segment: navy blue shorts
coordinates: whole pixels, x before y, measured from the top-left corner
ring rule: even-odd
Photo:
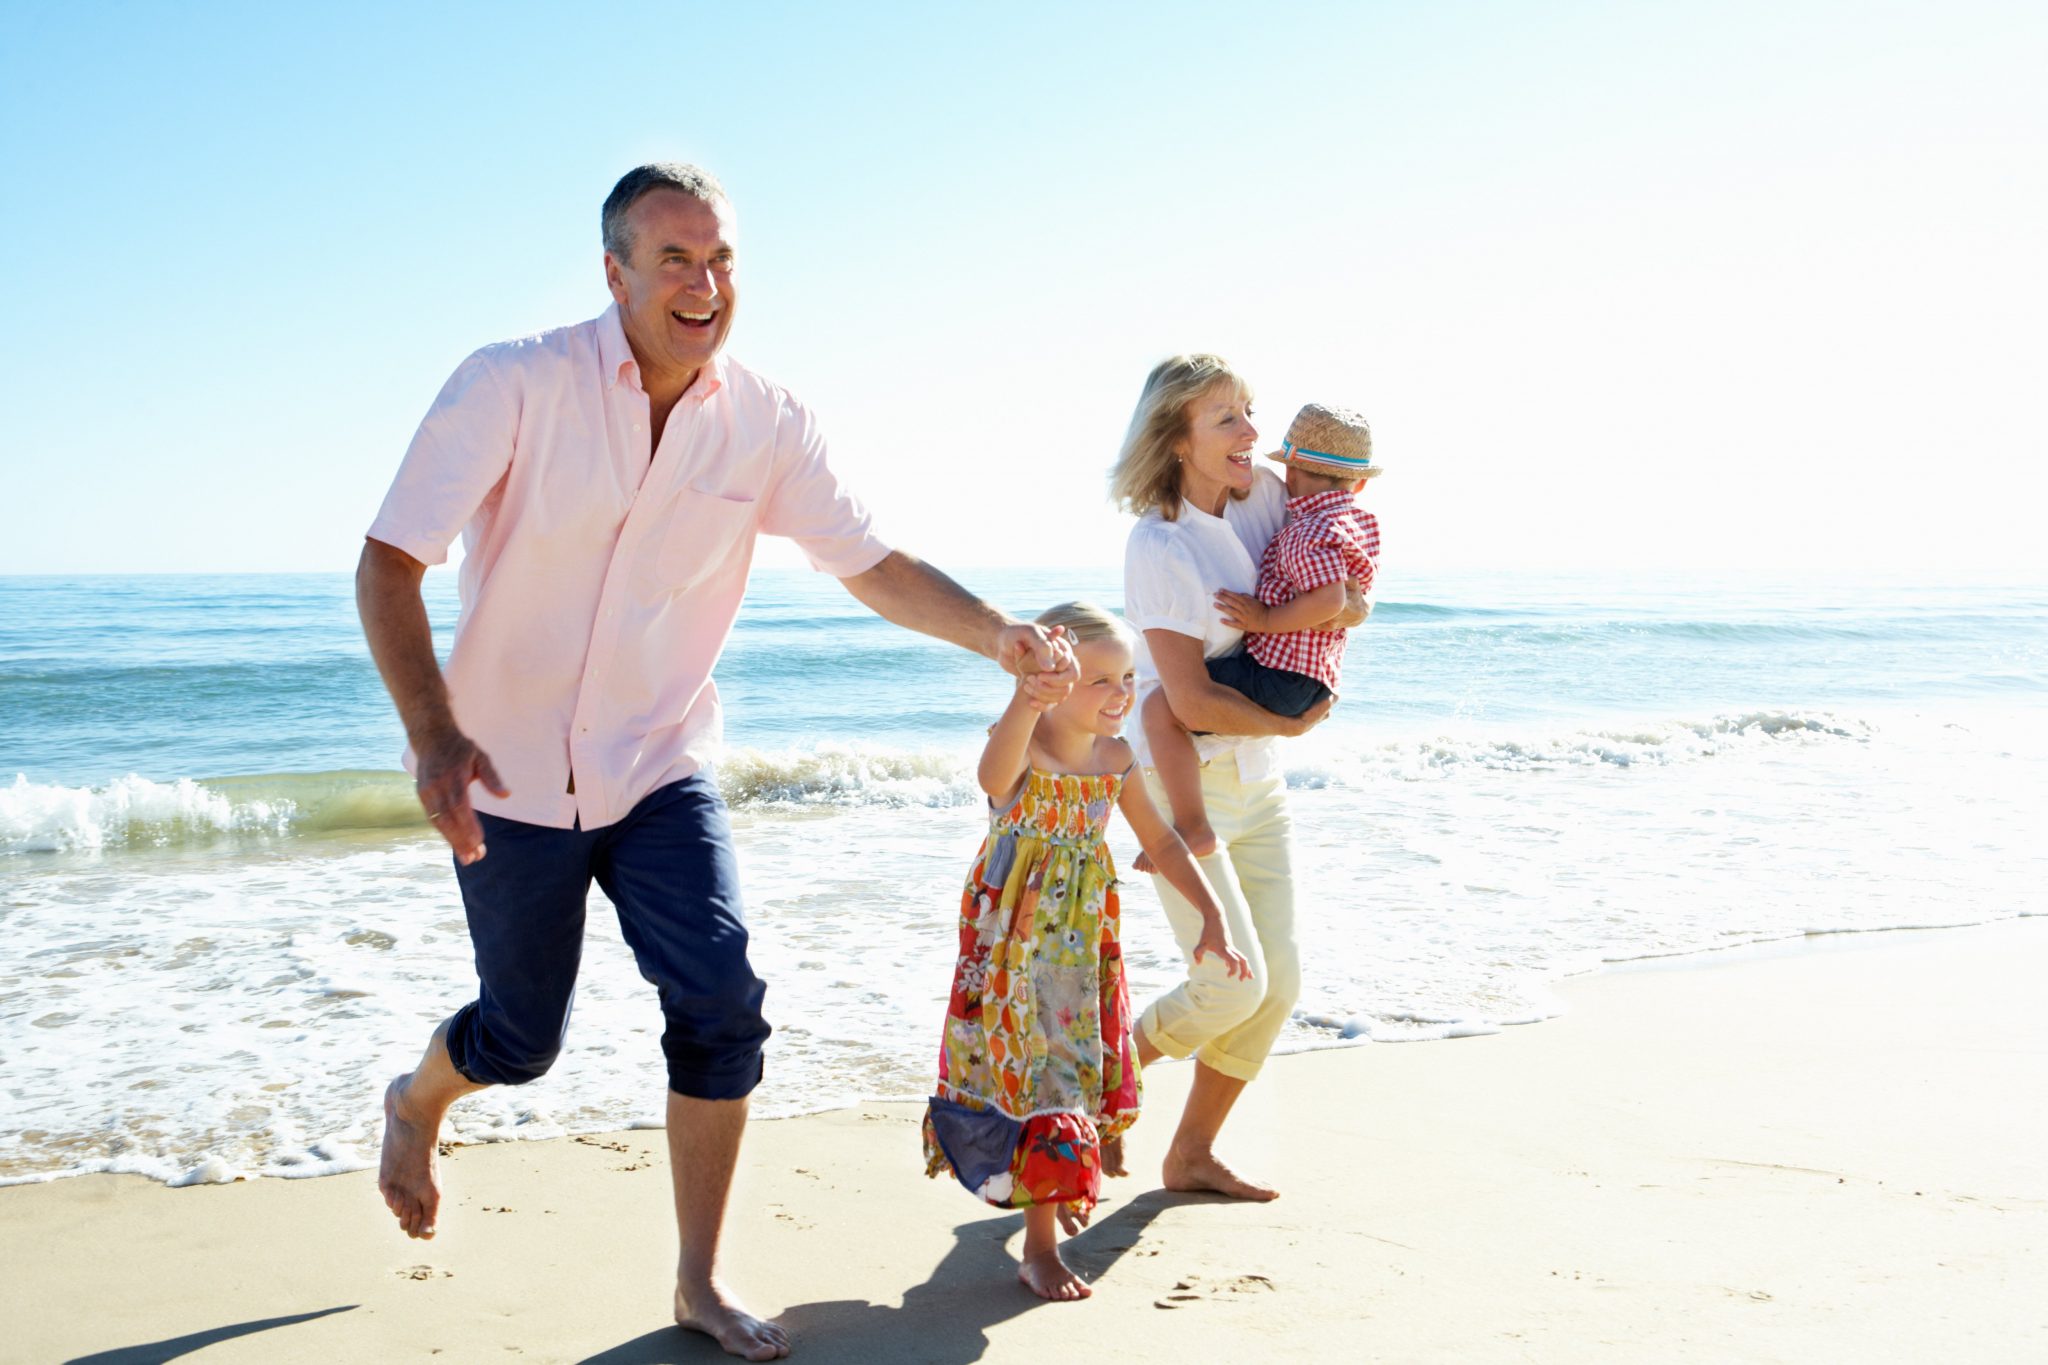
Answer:
[[[643,976],[656,987],[667,1026],[661,1040],[671,1090],[687,1097],[718,1100],[745,1097],[759,1082],[768,1027],[760,1011],[766,988],[750,968],[738,873],[726,809],[710,776],[702,773],[652,792],[616,824],[592,831],[539,826],[480,813],[488,855],[474,865],[457,867],[480,984],[479,998],[455,1013],[445,1041],[456,1070],[478,1084],[519,1084],[544,1075],[559,1054],[566,1032],[583,941],[588,888],[594,879],[617,908],[622,932]]]
[[[1264,665],[1247,650],[1207,660],[1207,671],[1212,680],[1240,693],[1264,709],[1278,715],[1297,718],[1312,706],[1330,695],[1330,687],[1313,677]]]

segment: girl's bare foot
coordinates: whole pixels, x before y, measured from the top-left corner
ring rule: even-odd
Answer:
[[[711,1280],[685,1288],[680,1282],[674,1296],[674,1315],[678,1326],[710,1336],[725,1352],[752,1361],[766,1361],[789,1356],[791,1342],[782,1327],[751,1315],[715,1280]]]
[[[1124,1157],[1124,1140],[1120,1135],[1103,1141],[1100,1145],[1102,1169],[1105,1176],[1112,1177],[1124,1177],[1129,1174]]]
[[[1091,1219],[1092,1208],[1069,1202],[1056,1205],[1058,1224],[1068,1237],[1077,1235],[1088,1226]]]
[[[440,1192],[437,1175],[437,1128],[403,1116],[401,1111],[407,1077],[392,1080],[384,1096],[385,1127],[380,1158],[379,1191],[409,1238],[432,1239],[435,1235]]]
[[[1090,1297],[1092,1288],[1070,1269],[1060,1257],[1056,1247],[1035,1254],[1025,1256],[1019,1266],[1018,1275],[1019,1281],[1041,1298],[1051,1301],[1074,1301]]]
[[[1169,1190],[1181,1192],[1213,1192],[1232,1198],[1256,1202],[1267,1202],[1279,1197],[1279,1190],[1238,1174],[1208,1151],[1190,1155],[1173,1148],[1162,1164],[1162,1184]]]

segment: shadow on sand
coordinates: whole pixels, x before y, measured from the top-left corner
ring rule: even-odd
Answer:
[[[218,1343],[247,1335],[292,1325],[352,1310],[358,1306],[351,1304],[292,1315],[232,1324],[161,1341],[113,1349],[71,1359],[64,1365],[158,1365]]]
[[[833,1300],[792,1306],[776,1320],[795,1338],[796,1353],[804,1363],[897,1361],[949,1365],[980,1360],[988,1350],[987,1329],[1029,1311],[1061,1311],[1063,1306],[1039,1300],[1015,1280],[1016,1261],[1005,1251],[1005,1243],[1023,1228],[1022,1214],[962,1223],[954,1229],[955,1244],[924,1282],[906,1292],[899,1308],[856,1300]],[[1213,1202],[1213,1197],[1154,1190],[1138,1196],[1061,1245],[1064,1258],[1088,1280],[1096,1281],[1136,1244],[1147,1227],[1166,1209],[1190,1203]],[[729,1360],[709,1338],[666,1327],[586,1358],[580,1365],[672,1365]]]

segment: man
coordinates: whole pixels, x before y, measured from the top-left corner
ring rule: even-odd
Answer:
[[[751,971],[729,826],[705,764],[721,728],[711,669],[739,609],[756,534],[786,535],[880,616],[995,658],[1045,703],[1065,694],[1073,661],[1065,642],[1012,620],[873,535],[867,513],[831,476],[817,422],[793,397],[722,354],[736,311],[733,207],[714,178],[694,166],[642,165],[620,180],[603,207],[604,268],[615,306],[595,321],[481,349],[455,371],[422,424],[365,542],[357,598],[370,648],[408,732],[408,764],[429,819],[452,847],[480,976],[479,996],[436,1029],[417,1068],[389,1086],[379,1189],[409,1236],[432,1237],[437,1217],[436,1139],[443,1116],[460,1095],[542,1075],[561,1048],[580,950],[587,888],[595,878],[614,902],[642,972],[657,984],[666,1022],[667,1124],[680,1243],[674,1317],[750,1360],[787,1355],[786,1334],[747,1312],[716,1279],[716,1256],[725,1203],[768,1028],[760,1013],[764,987]],[[445,679],[436,662],[419,584],[459,532],[466,534],[460,620]]]

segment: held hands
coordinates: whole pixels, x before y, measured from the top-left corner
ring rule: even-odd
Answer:
[[[1253,974],[1248,960],[1230,945],[1226,928],[1220,919],[1213,918],[1206,921],[1192,954],[1193,961],[1198,964],[1205,954],[1213,954],[1222,959],[1228,978],[1249,980]]]
[[[467,792],[472,782],[480,782],[491,793],[502,798],[510,794],[485,753],[460,732],[453,729],[415,746],[416,792],[431,823],[451,847],[459,863],[468,866],[484,858],[486,850],[481,826]]]
[[[1270,608],[1254,596],[1220,588],[1214,595],[1213,604],[1218,611],[1220,620],[1225,626],[1243,631],[1257,633],[1266,632]]]
[[[998,635],[996,659],[1001,666],[1016,677],[1019,690],[1033,709],[1042,712],[1065,699],[1079,678],[1078,665],[1064,628],[1056,626],[1049,630],[1033,624],[1019,624],[1004,628]]]

